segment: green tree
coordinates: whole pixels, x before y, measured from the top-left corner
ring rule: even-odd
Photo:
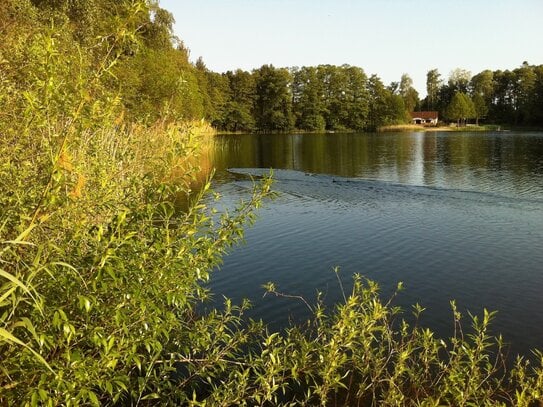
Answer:
[[[340,67],[332,65],[319,65],[318,69],[320,80],[323,85],[323,99],[325,107],[324,116],[326,123],[326,128],[330,130],[342,130],[346,129],[345,124],[347,120],[347,98],[348,78],[344,69]]]
[[[368,125],[369,129],[375,130],[382,126],[407,123],[406,110],[403,99],[400,95],[396,95],[384,86],[380,78],[374,74],[369,79],[367,85],[369,100]]]
[[[471,80],[470,86],[472,90],[473,94],[478,94],[482,96],[486,104],[490,105],[492,102],[494,94],[494,83],[493,79],[494,75],[492,71],[488,70],[485,70],[473,76]]]
[[[119,83],[125,105],[132,117],[145,118],[150,121],[154,121],[167,112],[174,117],[182,118],[186,120],[195,119],[200,119],[204,117],[204,102],[197,77],[193,68],[187,61],[183,52],[173,49],[166,50],[160,49],[146,48],[139,53],[115,67],[115,74],[120,79]]]
[[[470,118],[475,117],[476,114],[474,105],[468,95],[462,92],[456,92],[453,97],[446,110],[446,117],[457,122],[457,126],[460,126],[461,123],[465,124],[467,119]]]
[[[207,70],[206,69],[207,91],[209,104],[208,105],[205,112],[205,116],[216,129],[223,128],[223,119],[226,114],[226,110],[230,95],[230,90],[228,76]]]
[[[434,110],[437,106],[439,91],[441,85],[440,74],[437,69],[432,69],[427,72],[426,86],[427,94],[427,110]]]
[[[292,113],[292,97],[290,89],[292,80],[289,71],[285,69],[278,69],[270,65],[263,65],[262,67],[254,71],[253,75],[255,79],[255,121],[257,129],[261,131],[287,131],[293,128],[294,121],[294,117]]]
[[[350,66],[344,66],[343,68],[347,77],[347,86],[345,92],[346,105],[345,109],[347,113],[344,124],[347,128],[355,130],[361,130],[367,127],[367,122],[369,110],[369,101],[367,87],[367,77],[362,68]]]
[[[293,103],[293,110],[296,120],[296,127],[304,130],[315,131],[324,131],[326,124],[323,116],[324,112],[323,86],[318,76],[318,68],[314,67],[304,67],[292,70],[293,81],[292,85]]]
[[[256,93],[255,78],[251,73],[237,69],[235,72],[229,71],[224,76],[227,78],[229,91],[225,103],[223,116],[221,120],[221,128],[230,131],[252,131],[255,127],[255,120],[253,114]]]
[[[405,107],[408,112],[411,112],[415,110],[415,108],[419,102],[419,98],[418,93],[413,86],[413,82],[410,76],[406,73],[402,74],[399,86],[399,93],[402,98],[404,102]]]
[[[403,97],[390,93],[387,96],[387,109],[386,124],[394,125],[403,124],[407,123],[409,120],[408,111],[405,106]]]
[[[166,50],[170,50],[174,39],[173,32],[173,25],[175,21],[173,15],[168,11],[159,7],[157,3],[151,3],[149,13],[149,19],[140,27],[140,34],[142,37],[146,46],[155,50],[161,49]]]
[[[516,79],[514,73],[508,70],[504,71],[499,70],[494,72],[493,77],[494,99],[494,103],[492,104],[489,112],[493,120],[504,123],[509,123],[513,124],[515,120],[515,93]]]
[[[319,81],[322,85],[323,116],[326,122],[326,128],[330,130],[362,129],[367,126],[368,107],[367,78],[364,72],[361,68],[348,65],[337,66],[331,65],[319,65],[317,69]]]
[[[386,124],[387,100],[387,95],[391,93],[386,89],[381,80],[377,75],[373,74],[368,80],[369,110],[368,120],[369,128],[374,130]]]
[[[532,121],[531,122],[532,125],[543,126],[543,65],[533,67],[535,78],[535,80],[533,88],[533,92],[531,100],[531,112],[530,116]]]
[[[536,75],[532,66],[531,66],[525,61],[522,66],[514,70],[513,72],[516,78],[515,95],[515,124],[527,124],[532,123],[531,113],[532,109],[534,90],[536,79]]]
[[[456,68],[450,72],[448,82],[449,87],[455,92],[467,93],[469,89],[469,86],[471,78],[471,72],[460,68]]]
[[[472,97],[472,101],[473,103],[476,121],[476,125],[479,125],[479,119],[486,116],[488,112],[488,107],[483,96],[479,93],[475,93]]]
[[[341,66],[321,65],[317,67],[304,67],[292,70],[293,79],[292,90],[293,107],[296,118],[296,125],[300,128],[310,130],[322,130],[326,128],[330,130],[352,129],[357,130],[363,129],[367,126],[368,106],[367,78],[362,68],[345,65]]]
[[[40,18],[45,22],[52,21],[56,24],[62,24],[62,21],[69,21],[71,26],[68,31],[76,41],[83,43],[88,43],[94,36],[102,34],[101,23],[108,18],[101,5],[104,1],[96,0],[31,0],[31,2],[39,11]]]
[[[193,72],[197,80],[199,93],[202,101],[203,113],[203,117],[207,120],[212,123],[217,116],[216,109],[221,103],[221,95],[218,95],[216,91],[212,92],[211,74],[204,62],[202,57],[199,57],[195,63]],[[212,96],[220,98],[218,101],[214,101]]]

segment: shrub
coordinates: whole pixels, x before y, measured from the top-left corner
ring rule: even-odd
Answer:
[[[103,82],[120,56],[106,50],[100,59],[61,35],[63,26],[31,33],[20,49],[3,59],[2,101],[8,113],[1,116],[0,208],[0,353],[0,400],[2,404],[59,405],[135,403],[146,399],[179,403],[191,395],[196,383],[179,388],[174,378],[178,363],[196,353],[222,356],[221,346],[236,348],[257,326],[235,331],[243,307],[228,307],[225,312],[197,315],[194,308],[208,296],[202,285],[227,248],[240,238],[242,225],[253,218],[252,211],[270,187],[266,181],[250,202],[240,205],[232,215],[212,216],[202,199],[210,186],[198,167],[202,140],[200,123],[177,124],[168,119],[153,126],[132,125],[123,121],[121,100]],[[211,330],[215,325],[226,331],[222,334]],[[124,38],[118,38],[109,48],[114,49]],[[182,209],[179,202],[189,202]]]

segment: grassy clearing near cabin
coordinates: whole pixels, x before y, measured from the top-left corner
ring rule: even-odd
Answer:
[[[427,126],[412,124],[406,124],[402,125],[392,125],[379,127],[378,132],[449,132],[494,131],[502,131],[502,126],[498,125],[477,125],[469,124],[465,126],[455,126],[457,124],[433,126]]]
[[[377,284],[355,275],[353,288],[335,308],[326,310],[319,300],[307,302],[314,315],[305,327],[290,327],[282,332],[268,332],[262,322],[248,321],[243,315],[249,304],[234,305],[227,299],[223,310],[200,311],[211,294],[204,286],[222,257],[243,235],[243,227],[255,219],[255,210],[269,194],[271,181],[267,178],[256,184],[252,198],[229,213],[218,214],[207,204],[211,186],[203,173],[201,124],[163,120],[151,126],[125,122],[121,101],[102,81],[118,58],[107,51],[101,59],[88,58],[59,42],[54,32],[35,32],[27,40],[27,64],[23,66],[8,58],[3,59],[1,102],[7,108],[0,114],[0,307],[0,405],[98,405],[390,405],[504,405],[527,406],[543,398],[543,355],[536,352],[533,365],[520,357],[510,370],[505,367],[502,341],[487,334],[493,313],[469,318],[468,329],[453,302],[454,337],[442,339],[417,323],[422,307],[414,306],[415,317],[404,318],[392,300],[381,298]],[[187,197],[188,206],[182,211],[176,205],[180,196]],[[265,292],[285,296],[269,282]],[[27,75],[20,81],[21,69]]]
[[[392,125],[382,126],[377,129],[378,132],[412,132],[425,131],[425,127],[421,125],[411,124],[399,124],[395,125]]]

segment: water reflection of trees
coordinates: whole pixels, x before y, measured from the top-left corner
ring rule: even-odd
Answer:
[[[516,133],[400,133],[394,134],[351,133],[347,134],[293,134],[220,136],[216,138],[212,159],[216,168],[220,170],[230,167],[245,167],[278,168],[351,177],[371,178],[403,183],[422,185],[452,186],[477,183],[479,178],[498,176],[512,184],[526,175],[543,173],[543,138],[542,134]]]

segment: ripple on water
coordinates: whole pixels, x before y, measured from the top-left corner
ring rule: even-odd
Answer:
[[[214,292],[238,299],[249,297],[256,305],[249,315],[263,318],[276,327],[284,325],[290,316],[298,321],[309,315],[302,301],[279,298],[262,298],[262,284],[272,280],[281,291],[314,299],[317,291],[323,291],[329,304],[339,301],[342,296],[332,267],[341,266],[341,277],[348,287],[352,273],[359,273],[378,281],[388,294],[399,280],[405,282],[406,290],[397,301],[406,308],[417,301],[429,309],[423,321],[445,335],[452,326],[449,301],[454,298],[462,308],[481,313],[483,307],[499,310],[495,328],[516,344],[514,350],[523,351],[530,347],[543,346],[537,342],[543,335],[543,297],[540,293],[543,278],[543,202],[530,196],[514,197],[492,193],[411,186],[370,180],[356,180],[286,171],[276,173],[275,189],[280,193],[279,199],[267,203],[265,209],[259,212],[259,221],[246,234],[246,244],[235,248],[210,284]],[[251,183],[238,179],[235,187],[225,186],[232,202],[251,188]],[[244,170],[254,175],[253,170]]]

